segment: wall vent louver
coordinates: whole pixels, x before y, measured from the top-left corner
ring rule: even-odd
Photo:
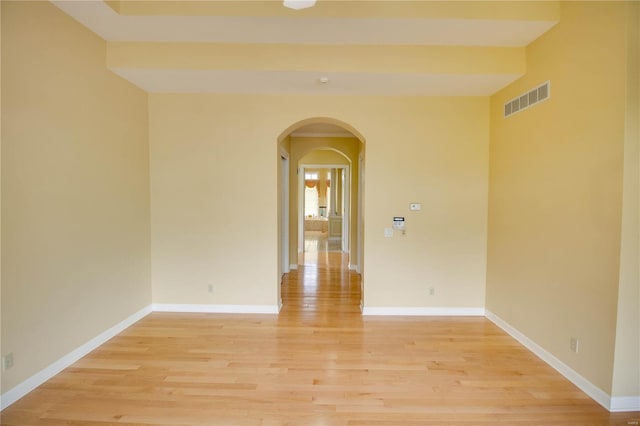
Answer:
[[[505,118],[531,107],[536,104],[547,100],[550,96],[550,81],[547,81],[542,84],[510,100],[504,104],[504,116]]]

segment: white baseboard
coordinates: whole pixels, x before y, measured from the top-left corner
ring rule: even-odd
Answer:
[[[147,315],[152,312],[151,306],[147,306],[95,337],[85,343],[62,357],[45,368],[30,377],[18,385],[1,395],[1,404],[0,409],[2,410],[9,406],[30,392],[101,345]]]
[[[290,270],[296,270],[298,269],[298,265],[296,264],[290,264]]]
[[[358,266],[353,264],[349,264],[349,270],[356,271],[358,271]]]
[[[640,411],[640,395],[636,396],[611,397],[609,411],[614,412]]]
[[[557,371],[597,402],[608,410],[610,410],[611,402],[611,397],[605,392],[578,373],[518,330],[493,313],[487,310],[485,316],[491,321],[510,335],[532,352]]]
[[[204,313],[228,313],[251,314],[278,314],[279,310],[277,305],[223,305],[201,304],[152,304],[153,311],[164,312],[181,312]]]
[[[362,314],[365,315],[401,316],[484,316],[485,312],[484,308],[473,308],[455,307],[451,308],[445,307],[363,307]]]

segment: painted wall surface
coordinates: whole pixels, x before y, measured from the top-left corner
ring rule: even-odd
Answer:
[[[425,307],[480,308],[484,306],[485,295],[489,134],[489,102],[487,98],[445,98],[410,102],[405,105],[386,105],[381,108],[384,116],[372,117],[371,131],[366,131],[365,200],[364,268],[365,273],[364,306],[369,307]],[[406,217],[406,235],[396,231],[392,238],[384,238],[384,228],[391,227],[394,216]],[[410,203],[422,203],[422,211],[410,211]],[[370,133],[375,134],[377,140],[370,142]],[[430,288],[434,289],[435,295],[430,295]]]
[[[621,247],[620,262],[620,281],[618,293],[617,319],[612,396],[640,396],[640,3],[628,1],[626,14],[627,18],[627,86],[625,128]]]
[[[562,2],[561,23],[527,47],[527,75],[491,98],[491,136],[487,300],[487,308],[523,333],[604,391],[610,394],[615,338],[620,246],[626,78],[625,11],[624,3]],[[502,104],[547,80],[551,81],[551,98],[504,120]],[[579,353],[571,352],[569,344],[571,336],[579,338]]]
[[[150,271],[147,95],[105,69],[106,46],[104,42],[48,2],[2,2],[2,346],[4,353],[14,352],[14,367],[2,373],[2,391],[5,392],[76,348],[149,304],[151,297]]]
[[[358,211],[356,202],[358,193],[358,156],[363,144],[356,138],[299,137],[291,137],[291,156],[292,166],[290,176],[290,227],[289,231],[290,239],[290,261],[294,266],[298,261],[298,231],[299,185],[297,169],[303,161],[309,164],[332,164],[349,163],[350,168],[351,186],[352,192],[350,197],[351,201],[350,218],[351,222],[349,239],[350,259],[350,266],[357,264],[356,255],[358,251],[357,232],[357,226]],[[326,150],[315,151],[324,148],[335,149],[343,153],[347,158],[334,151]],[[342,158],[335,163],[335,159],[332,155],[338,155]]]
[[[277,269],[277,168],[274,163],[278,137],[294,124],[312,117],[332,117],[347,123],[365,136],[367,192],[365,198],[364,274],[366,281],[365,304],[369,306],[483,306],[485,281],[488,165],[488,98],[338,97],[170,94],[150,94],[149,98],[151,179],[153,300],[157,303],[276,304]],[[385,239],[382,232],[396,215],[407,216],[407,235]],[[423,202],[422,212],[409,212],[410,202]],[[436,296],[429,296],[428,286],[436,287]],[[207,291],[208,283],[215,285],[212,294]]]

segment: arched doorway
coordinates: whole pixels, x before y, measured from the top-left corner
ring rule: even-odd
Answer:
[[[304,207],[302,203],[301,188],[304,184],[304,169],[299,161],[310,152],[338,152],[348,160],[344,169],[349,187],[344,189],[348,207],[342,220],[343,239],[341,246],[348,254],[348,267],[361,274],[363,270],[363,219],[364,181],[363,177],[364,157],[364,137],[350,125],[339,120],[326,117],[318,117],[300,121],[291,125],[281,133],[277,140],[278,156],[278,261],[279,268],[278,279],[278,300],[282,307],[281,290],[280,285],[282,277],[292,269],[298,269],[300,256],[304,251],[303,235]],[[318,211],[316,216],[323,217],[323,212]],[[315,166],[332,165],[328,164],[315,164]],[[328,169],[341,169],[341,166]],[[338,211],[333,209],[337,216]]]

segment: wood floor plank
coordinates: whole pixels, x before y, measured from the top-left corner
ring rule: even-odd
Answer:
[[[640,413],[609,413],[487,319],[475,317],[448,318],[436,317],[383,317],[363,318],[360,314],[360,277],[348,269],[345,257],[339,253],[326,253],[301,260],[302,267],[283,278],[283,311],[278,315],[245,315],[177,313],[152,313],[0,413],[2,425],[14,426],[89,425],[327,425],[331,426],[434,425],[629,425],[640,419]]]

